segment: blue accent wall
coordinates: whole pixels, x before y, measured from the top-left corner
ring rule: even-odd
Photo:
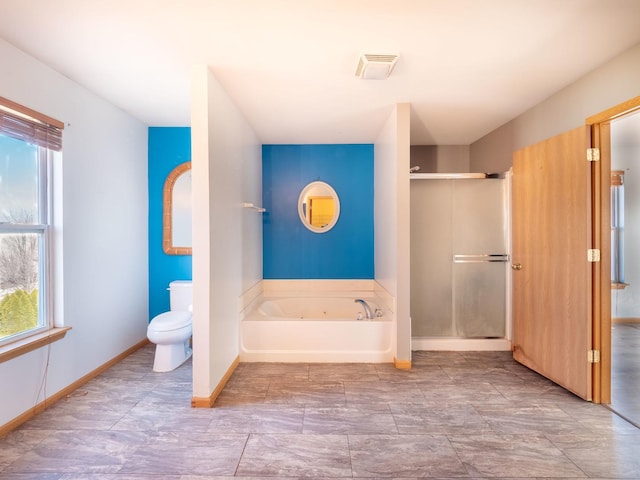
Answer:
[[[372,144],[351,144],[347,145],[262,145],[263,205],[267,211],[263,216],[263,275],[265,279],[374,279],[373,169],[374,163],[374,152]],[[319,180],[330,184],[336,191],[340,200],[340,217],[334,228],[325,233],[314,233],[303,226],[298,215],[297,203],[300,192],[308,183]]]
[[[168,255],[164,253],[162,246],[163,191],[166,178],[174,168],[183,163],[191,160],[191,140],[189,127],[149,127],[148,144],[148,179],[149,201],[149,320],[161,313],[169,310],[169,293],[166,289],[172,280],[192,280],[192,257],[183,255]]]

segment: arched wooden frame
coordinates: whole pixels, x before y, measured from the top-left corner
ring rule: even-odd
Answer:
[[[173,231],[172,213],[173,201],[173,189],[177,179],[185,172],[191,169],[191,161],[182,164],[173,169],[165,181],[163,192],[163,249],[166,254],[171,255],[192,255],[192,247],[181,247],[172,245]]]

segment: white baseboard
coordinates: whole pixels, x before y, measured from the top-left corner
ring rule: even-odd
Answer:
[[[507,339],[476,339],[454,338],[434,338],[416,337],[412,339],[412,350],[423,351],[511,351],[511,342]]]

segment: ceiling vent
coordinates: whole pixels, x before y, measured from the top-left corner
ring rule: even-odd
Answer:
[[[381,80],[388,78],[392,71],[399,56],[391,54],[363,54],[360,56],[355,75],[363,79]]]

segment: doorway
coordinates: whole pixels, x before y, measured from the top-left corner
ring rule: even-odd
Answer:
[[[518,211],[527,211],[517,207],[516,194],[530,187],[539,193],[537,198],[556,202],[553,209],[545,210],[531,203],[521,202],[535,219],[518,214],[522,228],[514,221],[513,267],[519,275],[520,288],[514,275],[514,358],[584,398],[597,403],[611,404],[612,316],[611,269],[611,125],[615,120],[640,111],[640,96],[586,119],[586,127],[581,127],[514,153],[514,220]],[[562,310],[563,304],[543,312],[538,311],[549,299],[557,297],[558,285],[573,289],[578,283],[583,286],[575,292],[567,292],[562,298],[576,302],[587,309],[579,313],[573,308]],[[548,273],[555,271],[553,265],[563,264],[563,272],[577,272],[586,262],[594,266],[579,274],[572,274],[569,282]],[[562,231],[559,241],[548,243],[556,237],[544,235],[532,242],[532,225],[544,232]],[[575,246],[567,251],[558,262],[550,261],[547,254],[559,252],[565,238]],[[569,222],[585,221],[586,231],[581,222],[579,230],[563,223],[549,223],[559,214],[556,205],[563,208],[561,216]],[[550,186],[561,185],[555,198],[547,192]],[[573,258],[575,251],[582,257],[568,266],[565,259]],[[534,271],[542,273],[540,280],[527,281]],[[539,268],[534,259],[544,259],[543,265],[550,265],[548,269]],[[517,164],[534,170],[517,173]],[[532,255],[531,249],[544,250],[545,255]],[[566,317],[576,318],[577,323],[571,326]],[[548,164],[550,155],[557,155],[559,159]],[[536,198],[535,194],[522,194],[525,199]],[[571,386],[585,377],[587,383]],[[557,322],[550,318],[560,311]],[[517,185],[518,178],[527,183]],[[584,293],[585,305],[579,301]],[[547,327],[556,329],[550,335]],[[569,366],[577,368],[573,371],[567,371]],[[550,353],[558,358],[550,360]],[[538,178],[546,173],[548,178]],[[588,184],[584,183],[586,172]],[[581,335],[578,340],[573,333]]]
[[[611,301],[611,409],[636,425],[640,426],[640,377],[640,246],[640,174],[640,110],[611,120],[611,263],[612,278]]]
[[[612,374],[626,383],[628,374],[619,368],[623,363],[617,362],[615,373],[612,367],[612,356],[622,352],[618,349],[614,352],[611,348],[616,348],[617,338],[612,337],[613,330],[612,313],[617,314],[611,300],[616,300],[612,292],[612,259],[617,258],[617,252],[612,253],[611,189],[612,167],[612,123],[615,130],[614,136],[615,142],[614,151],[620,152],[618,135],[623,133],[626,120],[640,112],[640,97],[636,97],[590,117],[585,121],[591,129],[591,143],[599,152],[599,161],[591,162],[593,166],[593,240],[594,248],[600,249],[602,260],[594,271],[593,308],[594,317],[593,348],[600,350],[599,361],[593,365],[594,385],[594,400],[600,403],[609,404],[616,413],[625,416],[622,412],[615,411],[621,408],[621,401],[612,403]],[[637,418],[633,423],[639,423]],[[619,328],[616,334],[621,332]],[[621,155],[616,153],[617,158]]]

